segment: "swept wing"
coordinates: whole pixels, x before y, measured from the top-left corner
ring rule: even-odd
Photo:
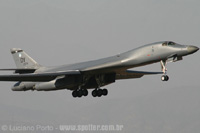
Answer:
[[[80,74],[80,71],[76,70],[68,70],[70,71],[58,72],[47,72],[41,73],[25,74],[21,74],[17,75],[19,74],[13,75],[0,75],[0,81],[23,81],[38,82],[42,82],[54,80],[55,78],[59,76],[74,75]]]

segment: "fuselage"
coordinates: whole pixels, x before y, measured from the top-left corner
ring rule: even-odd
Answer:
[[[182,57],[194,52],[195,50],[196,52],[198,48],[196,46],[196,49],[189,51],[189,47],[193,47],[195,46],[190,46],[177,44],[172,42],[171,41],[169,46],[169,44],[166,44],[170,42],[158,42],[156,43],[148,44],[121,54],[97,60],[72,64],[65,65],[53,67],[42,67],[36,71],[36,73],[53,71],[77,70],[84,71],[94,70],[100,68],[104,67],[106,68],[110,67],[115,68],[123,68],[127,69],[128,68],[132,68],[153,63],[160,62],[160,60],[167,60],[170,56]]]

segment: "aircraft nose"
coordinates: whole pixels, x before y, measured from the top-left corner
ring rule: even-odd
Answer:
[[[198,47],[194,46],[188,46],[187,49],[190,54],[197,52],[199,49]]]

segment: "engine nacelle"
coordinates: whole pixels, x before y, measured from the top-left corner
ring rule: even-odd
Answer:
[[[46,91],[59,90],[69,88],[67,87],[77,85],[81,83],[80,77],[73,76],[71,77],[67,77],[58,79],[48,82],[37,83],[34,88],[35,90],[40,91]]]
[[[67,88],[72,86],[76,86],[80,84],[81,82],[81,77],[79,76],[70,76],[62,78],[61,78],[53,80],[54,81],[46,82],[19,82],[15,84],[12,88],[13,91],[25,91],[29,90],[46,91],[59,90]]]
[[[34,87],[36,83],[32,82],[17,82],[12,88],[13,91],[24,91],[33,90],[33,86]]]
[[[48,91],[57,89],[56,84],[55,86],[56,80],[52,80],[54,81],[47,82],[37,83],[34,87],[35,90],[40,91]]]

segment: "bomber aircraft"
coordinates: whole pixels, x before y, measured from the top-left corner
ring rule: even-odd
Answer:
[[[175,43],[171,41],[164,41],[145,45],[127,52],[116,55],[106,58],[85,62],[54,67],[45,67],[39,64],[29,56],[20,48],[16,48],[10,49],[17,67],[16,69],[0,69],[2,71],[14,71],[14,75],[0,75],[0,81],[18,81],[12,88],[13,91],[25,91],[29,90],[46,91],[52,91],[66,89],[72,91],[72,96],[77,97],[88,96],[88,89],[93,89],[92,94],[93,97],[98,97],[105,96],[109,93],[107,89],[100,89],[102,87],[115,82],[116,80],[127,79],[140,78],[146,75],[158,74],[162,74],[161,81],[168,81],[169,79],[166,73],[167,69],[166,66],[168,62],[174,62],[182,60],[184,56],[192,54],[199,50],[199,48],[195,46],[182,45]],[[135,71],[129,69],[150,64],[160,62],[162,71],[158,72]]]

